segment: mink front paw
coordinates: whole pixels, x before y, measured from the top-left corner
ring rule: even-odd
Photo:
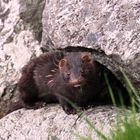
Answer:
[[[69,114],[73,114],[73,115],[77,113],[76,109],[72,108],[73,107],[64,106],[62,107],[66,114],[71,115]]]

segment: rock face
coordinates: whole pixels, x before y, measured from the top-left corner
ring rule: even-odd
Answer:
[[[42,9],[41,1],[36,2],[22,1],[19,0],[3,1],[4,0],[0,1],[0,115],[1,117],[1,112],[3,112],[5,108],[10,105],[11,101],[13,101],[17,100],[16,98],[16,94],[18,94],[16,88],[16,84],[20,76],[20,72],[21,68],[30,60],[30,58],[38,55],[42,52],[38,49],[40,48],[38,40],[36,38],[35,32],[33,27],[31,23],[29,22],[27,23],[25,18],[20,16],[23,14],[25,17],[29,19],[33,18],[32,13],[35,9],[34,10],[34,5],[37,7],[39,11],[44,9]],[[39,22],[37,17],[41,17],[39,12],[35,12],[39,14],[37,15],[36,16],[36,20],[31,20],[33,21],[35,26],[38,22]],[[29,13],[30,13],[27,17],[28,4],[29,5],[30,5]],[[40,21],[41,23],[41,18]],[[40,27],[41,29],[41,24]]]
[[[89,48],[93,50],[96,60],[108,67],[116,76],[121,79],[119,67],[123,68],[123,69],[135,85],[140,94],[140,4],[139,0],[70,0],[57,0],[53,1],[49,0],[0,0],[0,116],[4,114],[5,108],[11,105],[11,102],[16,102],[18,92],[16,84],[20,76],[20,70],[31,58],[41,54],[40,47],[44,50],[48,50],[71,47],[79,48],[77,46],[84,48]],[[38,136],[38,139],[46,139],[46,137],[54,136],[58,136],[59,139],[75,139],[74,133],[70,133],[71,127],[74,123],[77,115],[71,116],[73,115],[67,116],[60,107],[56,106],[48,107],[36,110],[20,110],[12,113],[0,120],[0,139],[18,140],[19,139],[34,139]],[[101,108],[95,108],[87,113],[95,125],[99,128],[103,127],[103,132],[106,132],[106,124],[110,129],[110,123],[109,118],[115,115],[113,108],[103,107]],[[74,129],[82,134],[88,135],[88,128],[82,120],[78,120]],[[93,132],[93,139],[98,139]],[[101,123],[99,118],[103,120]]]
[[[0,139],[9,140],[20,140],[18,139],[26,140],[30,139],[31,140],[44,140],[48,139],[53,140],[53,139],[64,140],[75,140],[80,139],[75,135],[86,136],[84,137],[91,135],[92,139],[97,140],[99,140],[96,133],[92,130],[91,130],[90,126],[86,123],[84,118],[79,118],[79,120],[77,115],[66,115],[62,109],[58,106],[54,105],[56,106],[50,106],[37,110],[26,110],[22,109],[18,111],[16,111],[11,114],[0,120]],[[96,128],[100,130],[107,135],[109,135],[109,130],[111,126],[114,122],[116,115],[114,109],[110,107],[99,107],[97,108],[91,109],[85,112],[90,120],[90,122],[91,120],[96,127]]]
[[[133,82],[139,91],[140,93],[140,8],[140,4],[139,0],[109,0],[111,1],[106,0],[102,1],[103,0],[79,0],[73,1],[75,0],[69,1],[58,0],[54,1],[46,1],[45,8],[43,14],[43,34],[42,43],[43,47],[47,49],[58,48],[64,48],[70,46],[80,46],[97,50],[96,60],[104,64],[113,72],[119,77],[120,76],[119,67],[122,67],[126,73]],[[103,51],[104,53],[99,52]]]

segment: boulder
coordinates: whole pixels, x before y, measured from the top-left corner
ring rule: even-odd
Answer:
[[[28,23],[30,22],[26,22],[26,18],[30,19],[33,18],[33,14],[31,14],[35,9],[34,10],[35,5],[37,7],[39,11],[42,9],[41,1],[36,1],[32,2],[20,0],[12,0],[8,1],[2,0],[0,4],[0,116],[3,116],[3,112],[4,113],[6,108],[12,103],[10,102],[15,102],[17,99],[17,95],[18,93],[16,89],[17,81],[19,80],[21,69],[32,57],[37,56],[41,54],[39,42],[36,38],[35,32],[33,27],[31,23],[35,25],[39,22],[38,18],[35,19],[37,20],[31,20],[34,22]],[[40,17],[40,12],[37,12],[36,17]],[[26,17],[24,21],[24,17],[21,17],[22,13]],[[28,8],[29,4],[32,7]],[[30,13],[29,15],[26,13]],[[41,23],[41,18],[40,21]],[[41,24],[40,27],[41,29]]]
[[[64,111],[62,110],[60,106],[56,105],[50,105],[52,106],[47,106],[44,108],[36,110],[29,110],[21,109],[10,114],[0,120],[0,139],[9,140],[20,140],[18,139],[27,140],[44,140],[48,139],[55,140],[75,140],[79,139],[78,135],[80,136],[84,136],[86,137],[91,136],[91,138],[95,140],[99,140],[99,138],[95,132],[88,124],[85,119],[86,117],[92,122],[95,127],[107,136],[111,133],[109,131],[111,127],[114,123],[116,118],[116,114],[114,108],[108,106],[104,107],[99,107],[87,110],[85,113],[85,116],[81,118],[76,115],[66,115]]]

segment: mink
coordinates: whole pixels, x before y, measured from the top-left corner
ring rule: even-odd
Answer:
[[[36,106],[40,102],[50,103],[59,102],[62,107],[67,114],[74,114],[75,110],[68,101],[68,100],[73,103],[80,107],[84,107],[91,103],[95,96],[97,96],[98,90],[99,92],[99,87],[98,78],[94,61],[94,59],[91,53],[83,52],[76,52],[66,53],[58,52],[55,52],[51,53],[46,53],[32,60],[26,65],[23,68],[21,77],[18,83],[18,86],[20,94],[20,98],[23,106],[27,108],[32,108]]]
[[[18,83],[20,103],[19,102],[20,107],[31,108],[38,108],[43,103],[54,103],[59,102],[62,107],[64,111],[68,114],[75,114],[77,109],[71,104],[74,104],[82,109],[87,107],[89,105],[93,105],[99,102],[99,104],[103,104],[107,102],[111,102],[110,96],[108,93],[107,86],[105,83],[103,72],[105,70],[110,78],[112,83],[115,83],[116,89],[121,86],[120,82],[109,72],[105,68],[95,61],[94,57],[93,57],[92,53],[88,52],[71,52],[67,53],[61,52],[49,52],[43,54],[36,58],[29,61],[23,68],[21,77]],[[15,108],[18,108],[15,104]]]

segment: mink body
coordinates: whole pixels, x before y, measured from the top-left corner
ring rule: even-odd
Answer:
[[[23,104],[23,106],[28,107],[26,108],[34,107],[37,102],[40,102],[45,101],[46,103],[55,102],[56,100],[54,94],[50,94],[50,91],[48,86],[48,82],[50,79],[49,75],[53,75],[53,70],[58,67],[57,64],[59,60],[63,57],[63,54],[61,53],[47,53],[39,56],[39,57],[29,61],[29,63],[23,67],[21,77],[18,83],[19,93],[20,91],[20,96],[19,96]]]
[[[20,97],[22,101],[24,107],[30,108],[34,107],[37,102],[42,102],[42,101],[47,103],[56,102],[58,101],[61,105],[64,110],[67,114],[75,113],[75,109],[68,103],[66,99],[67,99],[78,106],[83,107],[85,107],[92,102],[97,95],[99,91],[99,80],[98,75],[96,72],[96,70],[93,56],[89,53],[81,52],[83,53],[77,52],[72,52],[67,54],[59,53],[55,53],[48,53],[44,54],[37,58],[32,60],[25,66],[24,66],[22,71],[22,75],[19,81],[18,85],[20,93]]]
[[[54,52],[52,53],[45,53],[36,58],[29,61],[23,68],[21,77],[18,83],[19,93],[19,101],[13,104],[6,113],[7,114],[13,111],[23,107],[28,108],[37,108],[43,105],[41,103],[54,103],[59,102],[63,109],[67,114],[72,114],[76,113],[76,109],[71,106],[70,101],[75,104],[79,107],[84,108],[90,105],[100,105],[109,104],[113,102],[108,91],[108,87],[105,81],[104,74],[105,72],[107,76],[110,84],[112,88],[114,96],[116,100],[120,100],[120,95],[129,105],[129,97],[127,91],[111,72],[102,65],[95,61],[91,53],[83,52],[72,52],[68,53],[58,52]]]

